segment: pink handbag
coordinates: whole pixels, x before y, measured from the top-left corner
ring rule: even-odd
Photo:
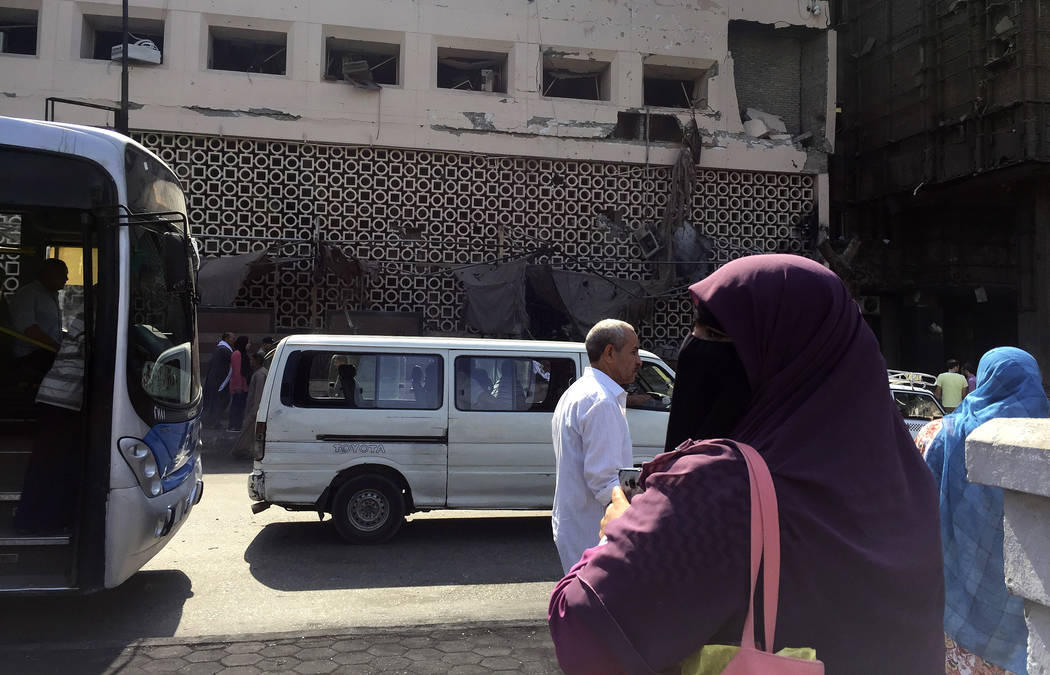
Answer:
[[[739,650],[721,672],[725,675],[781,674],[786,675],[823,675],[824,663],[818,661],[772,653],[778,605],[780,573],[780,530],[776,493],[768,467],[756,450],[740,443],[738,447],[748,465],[751,493],[751,588],[748,609]],[[763,571],[764,633],[766,640],[764,649],[756,648],[754,626],[754,600],[760,565],[764,558],[765,563]]]

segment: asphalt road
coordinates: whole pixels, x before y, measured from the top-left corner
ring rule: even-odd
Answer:
[[[204,498],[171,543],[138,573],[117,589],[85,597],[0,598],[0,644],[43,642],[128,642],[144,638],[318,630],[502,620],[545,619],[548,594],[561,572],[550,534],[549,512],[442,512],[414,515],[389,544],[355,547],[341,542],[328,517],[320,523],[315,513],[292,513],[275,507],[254,516],[245,486],[249,464],[205,455],[206,485]]]

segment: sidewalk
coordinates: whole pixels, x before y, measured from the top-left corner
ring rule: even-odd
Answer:
[[[511,622],[501,623],[423,626],[312,632],[178,638],[144,639],[128,645],[74,644],[60,643],[20,646],[0,646],[0,662],[5,672],[29,674],[58,673],[65,675],[135,675],[167,672],[197,675],[251,675],[265,673],[296,673],[300,675],[331,673],[366,675],[383,673],[468,675],[492,673],[560,673],[545,622]]]

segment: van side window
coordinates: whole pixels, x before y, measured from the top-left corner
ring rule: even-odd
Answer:
[[[437,355],[310,350],[302,353],[295,377],[294,405],[300,407],[411,409],[439,409],[443,403],[443,358]]]
[[[497,357],[461,356],[455,360],[455,396],[457,409],[466,411],[549,412],[554,410],[559,398],[576,377],[576,366],[574,360],[558,358]]]

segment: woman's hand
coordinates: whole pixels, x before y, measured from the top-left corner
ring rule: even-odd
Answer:
[[[599,535],[600,538],[605,536],[605,530],[608,523],[622,515],[630,505],[621,487],[617,486],[612,489],[612,500],[607,508],[604,516],[601,522],[601,527]]]

